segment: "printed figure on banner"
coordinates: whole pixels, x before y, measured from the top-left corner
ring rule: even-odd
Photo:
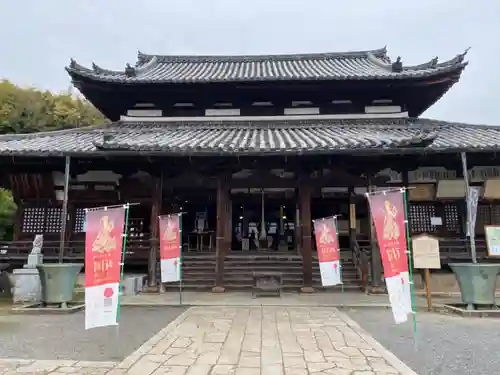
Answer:
[[[86,216],[85,253],[85,328],[87,329],[118,324],[117,319],[121,273],[121,268],[123,241],[122,235],[125,222],[125,208],[121,207],[106,210],[102,209],[88,211]]]
[[[159,216],[160,244],[160,257],[161,279],[161,283],[181,281],[181,238],[180,217],[179,213],[174,215]]]
[[[381,255],[384,270],[384,274],[394,316],[397,324],[407,320],[406,315],[412,312],[411,297],[411,290],[408,265],[405,207],[403,192],[399,191],[389,192],[369,195],[368,198]]]
[[[336,217],[329,217],[331,218],[318,219],[313,222],[321,276],[322,286],[332,286],[342,284],[341,275],[339,249],[338,245],[336,221]]]

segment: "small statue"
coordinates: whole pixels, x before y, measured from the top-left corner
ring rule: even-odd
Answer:
[[[396,62],[395,61],[392,65],[392,72],[397,73],[401,73],[403,70],[403,65],[401,61],[401,57],[398,56]]]
[[[43,245],[43,235],[41,234],[37,235],[36,235],[34,239],[33,244],[32,251],[31,249],[30,255],[34,255],[41,254],[42,249]]]

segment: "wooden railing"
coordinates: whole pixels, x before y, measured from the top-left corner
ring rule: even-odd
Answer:
[[[354,239],[351,245],[352,254],[353,258],[353,263],[357,271],[361,286],[363,289],[367,288],[370,281],[370,275],[371,247],[369,242],[365,241],[359,241]]]
[[[470,260],[470,247],[468,239],[462,238],[456,238],[452,239],[441,239],[440,243],[441,261],[443,265],[453,262]],[[150,241],[149,237],[145,236],[140,238],[129,237],[127,240],[126,253],[126,259],[130,262],[138,262],[146,264],[148,258],[151,245],[155,246],[158,252],[158,240]],[[32,240],[27,240],[23,241],[0,241],[0,261],[25,261],[32,249]],[[360,240],[351,245],[352,257],[353,262],[361,276],[361,268],[365,268],[367,263],[370,271],[371,251],[371,246],[369,241]],[[83,261],[85,248],[83,240],[73,240],[66,243],[64,249],[64,260],[69,261],[73,260]],[[45,240],[43,245],[42,252],[46,261],[57,261],[59,252],[59,241]],[[486,244],[484,239],[480,238],[476,240],[477,258],[482,261],[487,260]],[[488,261],[496,261],[494,260],[488,259]]]
[[[10,262],[15,261],[25,261],[32,249],[32,241],[0,241],[0,261]],[[158,240],[152,242],[146,237],[140,238],[127,238],[126,252],[125,254],[126,260],[135,261],[147,262],[149,251],[152,244],[158,248]],[[84,241],[69,241],[65,243],[63,257],[64,261],[84,261],[85,245]],[[60,241],[44,241],[42,249],[42,253],[44,256],[44,261],[50,262],[57,261],[59,253]]]

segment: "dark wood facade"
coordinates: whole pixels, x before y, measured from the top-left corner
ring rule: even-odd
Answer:
[[[156,217],[160,214],[183,212],[183,251],[188,255],[212,253],[217,260],[214,284],[224,288],[224,258],[231,254],[296,254],[302,257],[304,287],[312,287],[311,271],[315,247],[312,235],[312,219],[340,213],[340,243],[343,252],[353,253],[353,243],[365,246],[371,258],[376,248],[370,245],[371,232],[369,211],[364,193],[368,187],[386,188],[418,185],[418,181],[408,182],[409,173],[417,168],[437,166],[445,168],[458,178],[462,177],[459,154],[440,155],[440,159],[428,156],[315,157],[274,158],[139,158],[111,157],[104,159],[71,159],[70,188],[68,198],[68,219],[65,236],[65,259],[83,260],[83,230],[84,208],[125,203],[139,203],[131,207],[126,263],[149,271],[151,286],[156,284],[154,269],[158,260],[158,233]],[[62,225],[61,219],[62,207],[60,184],[57,179],[63,172],[64,162],[62,158],[44,159],[11,159],[2,159],[2,167],[6,174],[5,185],[13,191],[19,210],[13,243],[3,244],[9,250],[2,257],[10,261],[25,260],[35,234],[45,233],[45,251],[47,259],[56,259]],[[465,199],[435,199],[409,202],[409,220],[412,234],[431,233],[440,237],[443,263],[465,259],[469,256],[465,238]],[[268,237],[272,237],[269,225],[275,223],[278,230],[271,246],[253,246],[243,249],[236,232],[241,223],[260,225],[262,189],[264,192],[264,211],[274,211],[274,216],[265,213]],[[484,224],[500,224],[500,202],[482,199],[479,205],[476,229],[479,257],[485,257]],[[492,154],[472,154],[469,158],[469,167],[500,166],[500,161]],[[282,209],[285,204],[292,207],[287,210],[293,229],[285,234],[275,213],[277,204]],[[388,166],[405,176],[403,183],[391,182],[388,176],[377,174]],[[206,213],[203,231],[195,230],[198,212]],[[431,226],[429,218],[434,216],[442,218],[443,225]],[[241,203],[250,208],[237,217]]]
[[[72,61],[67,69],[76,87],[111,120],[122,120],[97,127],[58,132],[0,137],[0,166],[3,172],[3,186],[11,188],[19,208],[13,241],[3,245],[0,259],[25,260],[35,234],[44,233],[46,259],[55,259],[62,238],[67,259],[83,259],[84,209],[132,202],[125,264],[146,268],[151,286],[157,285],[158,240],[157,215],[183,212],[183,254],[210,254],[215,261],[213,284],[220,292],[227,286],[224,266],[232,254],[281,254],[301,260],[301,285],[306,292],[314,286],[315,252],[311,220],[339,213],[341,254],[364,275],[371,264],[372,284],[378,284],[382,272],[365,195],[368,190],[429,184],[434,191],[443,179],[462,179],[460,152],[468,152],[469,169],[491,166],[493,172],[472,183],[483,184],[487,179],[500,177],[497,172],[500,128],[480,127],[416,118],[456,84],[466,64],[463,54],[439,64],[437,58],[417,66],[403,66],[399,60],[392,64],[384,49],[358,52],[279,56],[181,56],[139,55],[137,66],[114,72],[94,66],[89,70]],[[432,233],[440,238],[444,263],[468,257],[465,238],[465,195],[445,199],[434,194],[408,202],[411,233]],[[479,256],[484,256],[484,224],[500,224],[500,207],[495,200],[480,201],[477,228]],[[63,211],[65,156],[70,158],[67,216]],[[433,225],[430,217],[439,217],[443,224]]]

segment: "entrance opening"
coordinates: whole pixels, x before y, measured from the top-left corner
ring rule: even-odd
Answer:
[[[232,192],[232,250],[240,252],[291,252],[296,251],[295,235],[296,211],[296,198],[295,189],[239,189]]]

